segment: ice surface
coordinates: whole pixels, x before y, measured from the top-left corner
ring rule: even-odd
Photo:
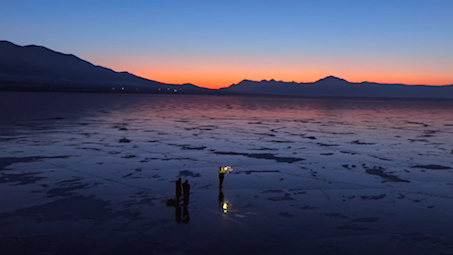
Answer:
[[[453,250],[453,102],[424,100],[326,99],[230,96],[213,96],[28,93],[0,92],[0,137],[0,246],[8,254],[381,254],[451,254]],[[191,187],[190,203],[186,210],[191,214],[189,224],[178,224],[175,220],[176,207],[166,207],[165,200],[174,197],[175,182],[178,177],[189,180]],[[222,194],[218,187],[218,166],[229,165],[235,170],[226,175]],[[222,204],[227,203],[228,211],[224,213]]]

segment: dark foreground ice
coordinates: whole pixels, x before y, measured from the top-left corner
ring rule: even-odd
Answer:
[[[0,254],[453,254],[453,102],[422,100],[323,99],[252,97],[124,95],[37,93],[17,93],[1,92],[0,97]],[[191,184],[190,204],[186,208],[166,206],[166,200],[174,196],[174,182],[179,176]],[[223,190],[219,191],[217,168],[222,165],[231,165],[235,171],[226,175]],[[180,213],[185,215],[185,221],[176,222]]]

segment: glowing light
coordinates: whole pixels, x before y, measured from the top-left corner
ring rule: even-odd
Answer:
[[[225,166],[224,169],[225,172],[229,172],[233,171],[233,168],[229,166]]]
[[[228,209],[228,205],[225,201],[222,206],[224,214],[225,213],[227,213]]]

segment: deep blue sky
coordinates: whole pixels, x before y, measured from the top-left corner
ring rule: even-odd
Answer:
[[[178,83],[188,82],[211,87],[226,86],[244,79],[272,79],[291,81],[313,81],[328,75],[336,75],[351,81],[371,80],[381,82],[396,82],[414,84],[453,84],[453,1],[397,0],[364,1],[330,0],[308,1],[192,1],[183,0],[141,1],[96,1],[48,0],[42,1],[0,0],[0,38],[21,45],[33,44],[42,45],[57,51],[74,54],[95,64],[112,68],[117,71],[127,71],[155,80]]]

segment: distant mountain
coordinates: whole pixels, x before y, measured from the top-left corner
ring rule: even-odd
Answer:
[[[453,98],[453,85],[438,86],[418,85],[390,84],[383,84],[368,82],[352,83],[340,78],[332,76],[329,76],[312,83],[305,83],[287,82],[271,80],[269,81],[265,80],[259,81],[244,80],[237,84],[234,84],[227,88],[220,89],[231,93],[246,94],[269,95],[301,96],[312,97],[380,97],[403,98]]]
[[[267,80],[258,81],[244,80],[239,83],[218,90],[203,88],[188,83],[182,85],[168,84],[142,78],[126,72],[117,72],[101,66],[96,66],[71,54],[59,53],[41,46],[30,45],[26,46],[19,46],[7,41],[0,41],[0,90],[33,91],[59,91],[70,92],[74,91],[91,92],[119,92],[152,93],[238,94],[277,95],[315,97],[382,97],[405,98],[453,98],[453,85],[438,86],[391,84],[382,84],[370,82],[352,83],[337,77],[329,76],[312,83],[302,83]]]
[[[26,46],[19,46],[7,41],[0,41],[0,90],[22,90],[45,91],[84,91],[107,92],[119,91],[134,92],[152,92],[156,93],[161,92],[184,92],[195,93],[208,91],[209,89],[199,87],[189,84],[182,85],[168,84],[142,78],[126,72],[116,72],[110,69],[92,64],[73,55],[56,52],[41,46],[30,45]]]

